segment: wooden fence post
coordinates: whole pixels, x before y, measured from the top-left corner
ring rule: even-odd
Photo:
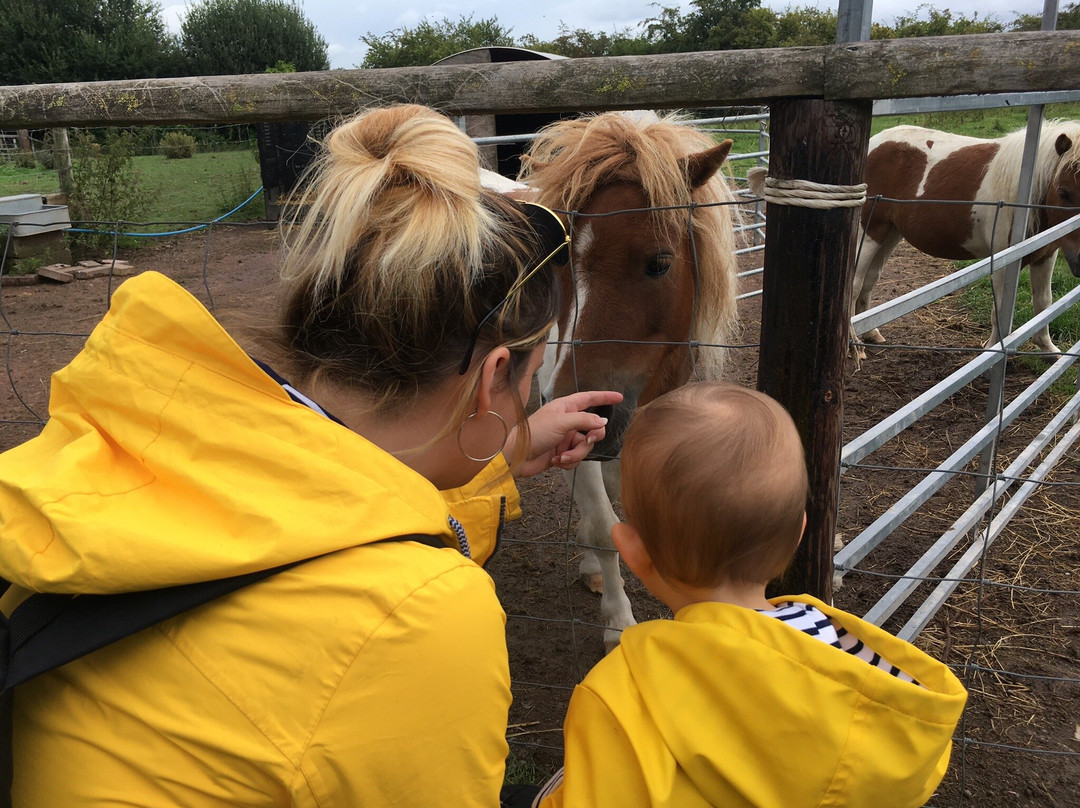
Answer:
[[[53,134],[54,161],[58,176],[60,191],[70,198],[74,183],[72,159],[68,128],[56,128]]]
[[[829,602],[832,595],[832,575],[842,441],[842,397],[849,328],[851,284],[857,234],[858,207],[825,209],[773,204],[768,205],[762,303],[758,388],[776,398],[792,415],[804,440],[810,483],[807,529],[796,557],[781,583],[784,594],[807,592]],[[771,104],[770,176],[779,180],[806,180],[820,184],[855,186],[863,181],[871,119],[870,101],[785,100]]]

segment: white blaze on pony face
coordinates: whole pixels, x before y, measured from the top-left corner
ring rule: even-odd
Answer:
[[[556,397],[554,386],[556,378],[566,372],[572,373],[573,347],[570,343],[574,336],[575,318],[585,309],[588,298],[587,272],[574,270],[578,267],[587,266],[589,252],[593,242],[593,229],[589,222],[574,225],[572,235],[572,259],[569,270],[573,284],[562,283],[564,294],[567,286],[572,286],[574,293],[573,301],[568,310],[569,316],[556,321],[549,335],[549,343],[539,381],[542,400],[549,401]]]

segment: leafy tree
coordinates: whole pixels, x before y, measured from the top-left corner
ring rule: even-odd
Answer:
[[[362,68],[378,68],[416,66],[428,66],[441,59],[461,51],[477,47],[512,46],[516,44],[511,35],[511,29],[503,27],[495,17],[474,21],[472,14],[453,21],[447,18],[437,21],[423,20],[413,28],[404,27],[393,30],[382,36],[377,36],[370,32],[360,38],[369,48],[361,64]]]
[[[692,0],[692,10],[684,14],[676,7],[663,7],[659,16],[645,21],[647,35],[658,52],[684,52],[708,50],[727,50],[745,47],[763,47],[763,45],[745,43],[759,41],[762,23],[767,21],[767,15],[756,14],[751,17],[750,12],[761,8],[761,0]],[[748,34],[742,30],[747,27],[752,29]]]
[[[176,42],[167,32],[159,3],[148,0],[6,0],[0,19],[0,84],[19,84],[125,79],[177,75],[181,70]]]
[[[1059,8],[1056,27],[1057,30],[1080,30],[1080,2],[1075,2],[1063,8]],[[1023,14],[1017,16],[1008,28],[1014,31],[1041,31],[1042,19],[1042,14]]]
[[[960,14],[955,16],[949,9],[939,10],[927,4],[922,4],[911,14],[897,16],[892,27],[876,24],[871,25],[871,39],[881,39],[990,33],[1001,33],[1005,27],[991,15],[980,21],[977,11],[972,19]],[[921,14],[926,11],[926,19],[922,19]]]
[[[762,7],[749,8],[742,14],[740,27],[728,41],[733,49],[749,49],[775,47],[777,43],[776,34],[778,22],[778,17],[771,9]]]
[[[541,41],[531,34],[521,37],[521,46],[535,50],[574,58],[589,57],[640,55],[652,52],[652,48],[644,35],[633,36],[628,28],[617,30],[612,34],[591,32],[585,29],[576,29],[572,31],[564,25],[560,25],[558,38],[550,41]]]
[[[776,35],[776,47],[800,46],[818,46],[836,44],[838,21],[836,12],[821,10],[811,6],[789,8],[777,18]]]
[[[193,75],[230,75],[260,73],[281,63],[291,64],[298,71],[327,70],[329,66],[327,43],[293,0],[198,0],[188,11],[181,26],[180,43],[189,73]]]

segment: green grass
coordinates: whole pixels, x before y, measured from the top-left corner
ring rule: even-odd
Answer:
[[[56,171],[39,168],[22,168],[17,166],[12,162],[0,162],[0,196],[9,196],[33,193],[47,194],[57,192],[59,186]]]
[[[192,158],[170,160],[158,155],[133,158],[134,162],[150,195],[151,202],[146,221],[204,222],[228,212],[246,199],[260,186],[258,157],[252,150],[226,152],[198,153]],[[233,216],[230,221],[259,219],[265,214],[262,199],[258,197]]]
[[[511,750],[507,759],[504,782],[511,784],[535,784],[539,782],[540,775],[534,762],[530,760],[517,757]]]
[[[973,321],[983,325],[989,334],[993,313],[993,296],[990,278],[984,278],[971,286],[963,293],[962,300]],[[1060,314],[1049,326],[1051,337],[1060,349],[1067,350],[1080,339],[1080,307],[1074,307]],[[1026,268],[1021,271],[1018,285],[1014,324],[1023,324],[1033,316],[1029,272]],[[1059,254],[1051,281],[1052,297],[1056,300],[1079,284],[1080,280],[1072,275],[1063,257]],[[1042,372],[1050,362],[1043,357],[1018,357],[1017,362],[1035,373]],[[1070,395],[1074,388],[1075,372],[1071,371],[1054,386],[1062,386],[1062,391]],[[956,262],[958,268],[970,262]]]
[[[880,117],[874,118],[871,127],[871,135],[876,134],[884,129],[903,124],[923,126],[975,137],[996,138],[1027,126],[1028,107],[1009,107],[980,110],[967,110]],[[1044,112],[1044,118],[1080,119],[1080,101],[1046,105]]]
[[[134,165],[149,196],[149,203],[141,218],[148,222],[205,222],[227,213],[250,196],[261,185],[258,158],[253,150],[196,153],[193,158],[169,160],[159,155],[134,157]],[[60,191],[56,171],[38,168],[21,168],[9,163],[0,163],[0,196],[34,193],[47,194]],[[258,197],[231,217],[230,221],[258,220],[264,216],[262,197]]]

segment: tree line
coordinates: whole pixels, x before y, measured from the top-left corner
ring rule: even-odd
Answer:
[[[568,57],[618,56],[700,51],[831,45],[837,41],[837,13],[810,6],[789,6],[780,13],[762,5],[761,0],[694,0],[686,12],[677,7],[661,7],[657,15],[632,26],[610,33],[562,27],[554,40],[542,40],[530,34],[515,38],[511,29],[501,25],[495,17],[476,20],[470,15],[456,19],[425,20],[413,27],[403,27],[382,35],[368,34],[360,39],[369,48],[360,67],[371,68],[427,65],[461,50],[478,47],[517,46]],[[873,23],[870,38],[876,39],[1041,30],[1041,14],[1018,15],[1006,23],[991,15],[980,18],[977,13],[971,17],[922,3],[913,12],[897,16],[892,25]],[[1058,12],[1058,30],[1080,29],[1080,2],[1074,2]]]
[[[189,6],[178,36],[168,32],[161,5],[154,0],[6,0],[0,19],[0,84],[26,84],[203,75],[229,75],[288,70],[329,70],[328,45],[294,0],[197,0]]]
[[[266,72],[328,70],[328,45],[295,0],[196,0],[189,6],[177,36],[168,32],[160,3],[153,0],[7,0],[0,19],[0,84],[24,84],[198,75],[229,75]],[[368,49],[360,68],[424,66],[463,50],[479,47],[517,46],[568,57],[638,55],[692,51],[827,45],[836,41],[837,13],[806,6],[789,6],[780,13],[762,5],[761,0],[693,0],[688,10],[658,5],[658,14],[633,26],[609,32],[561,27],[556,38],[544,41],[529,33],[519,36],[495,18],[424,19],[415,26],[360,37]],[[991,15],[970,17],[924,4],[894,20],[892,24],[873,23],[871,39],[1040,30],[1040,15],[1018,15],[1006,23]],[[1076,0],[1059,11],[1058,29],[1080,29],[1080,0]]]

